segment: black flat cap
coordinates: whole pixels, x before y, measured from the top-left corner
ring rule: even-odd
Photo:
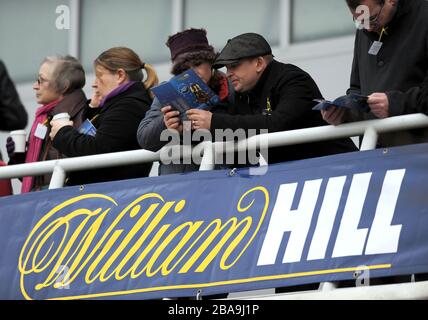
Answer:
[[[269,44],[264,37],[258,34],[254,33],[246,33],[238,36],[234,38],[229,40],[215,61],[213,67],[218,69],[230,64],[237,62],[242,59],[263,56],[268,55],[273,53]]]

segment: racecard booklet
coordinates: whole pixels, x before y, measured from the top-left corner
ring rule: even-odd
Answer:
[[[314,101],[319,103],[312,109],[315,110],[324,110],[332,106],[341,107],[339,108],[357,109],[368,112],[370,109],[367,102],[368,98],[369,97],[357,94],[349,94],[337,98],[333,101],[324,100],[320,99],[315,99]]]
[[[215,105],[220,102],[220,98],[212,90],[192,69],[190,69],[172,78],[167,82],[165,82],[151,89],[154,94],[163,106],[169,105],[180,112],[180,117],[185,119],[186,115],[185,112],[192,108],[197,108],[206,110],[210,110]]]

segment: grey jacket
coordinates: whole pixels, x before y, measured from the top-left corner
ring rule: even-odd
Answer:
[[[369,95],[375,92],[384,92],[388,95],[390,117],[415,113],[428,113],[428,2],[424,0],[400,0],[394,17],[388,26],[387,33],[382,39],[383,45],[377,56],[369,55],[368,52],[373,42],[379,40],[379,34],[362,30],[357,31],[356,35],[350,87],[349,92],[360,93],[364,95]],[[428,129],[419,129],[383,134],[379,136],[379,146],[385,147],[424,142],[428,142]],[[361,111],[347,111],[346,122],[373,119],[377,118],[371,113],[365,113]]]
[[[145,118],[141,122],[138,128],[137,135],[137,139],[140,146],[144,149],[155,152],[159,150],[167,144],[167,141],[161,141],[161,135],[163,131],[167,129],[163,120],[163,113],[161,112],[162,106],[158,99],[155,97],[150,109],[146,112]],[[159,175],[197,171],[200,167],[194,164],[171,164],[167,165],[160,163],[159,168]]]

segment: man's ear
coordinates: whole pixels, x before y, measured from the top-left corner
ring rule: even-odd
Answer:
[[[257,57],[256,60],[256,69],[257,73],[259,73],[263,71],[264,71],[264,70],[266,66],[266,62],[264,58],[262,57]]]

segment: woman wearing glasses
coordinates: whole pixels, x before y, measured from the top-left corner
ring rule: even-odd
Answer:
[[[104,52],[94,61],[95,80],[92,86],[96,96],[101,98],[100,104],[91,102],[94,108],[87,108],[85,114],[85,125],[90,128],[89,133],[76,129],[76,123],[72,121],[55,120],[51,122],[52,128],[50,135],[54,146],[68,157],[75,157],[117,152],[139,149],[136,134],[139,123],[144,117],[152,102],[148,89],[157,84],[158,80],[156,73],[150,65],[143,63],[137,54],[129,48],[121,47],[115,47]],[[99,182],[128,179],[148,176],[152,165],[148,164],[128,165],[116,168],[101,169],[71,173],[67,181],[67,185],[76,185]],[[143,82],[144,77],[143,70],[147,72],[147,79]]]
[[[38,77],[33,86],[36,96],[37,103],[41,105],[37,110],[27,142],[27,149],[25,153],[15,153],[15,144],[12,138],[8,137],[6,146],[10,160],[9,164],[29,163],[33,162],[58,159],[63,158],[63,154],[52,146],[52,142],[49,136],[50,126],[50,121],[53,116],[62,113],[68,113],[73,121],[73,126],[78,127],[82,124],[84,107],[87,105],[87,99],[82,89],[85,84],[85,73],[83,68],[78,60],[70,56],[55,56],[45,58],[40,67]],[[37,191],[47,188],[50,181],[51,175],[46,175],[35,177],[23,177],[21,192]]]

